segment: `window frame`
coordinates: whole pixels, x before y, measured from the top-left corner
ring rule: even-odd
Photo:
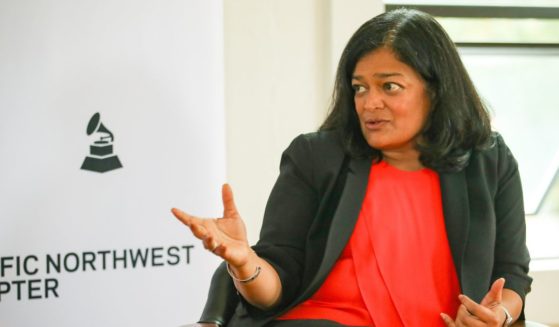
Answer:
[[[507,6],[485,5],[472,5],[424,4],[415,2],[397,1],[385,1],[385,9],[388,11],[404,7],[410,9],[416,9],[430,14],[436,17],[463,18],[498,18],[521,19],[531,18],[534,19],[554,19],[559,20],[559,7],[547,6]],[[456,47],[516,47],[523,48],[527,47],[534,48],[559,48],[559,42],[555,43],[522,43],[524,42],[512,43],[478,42],[456,42]]]

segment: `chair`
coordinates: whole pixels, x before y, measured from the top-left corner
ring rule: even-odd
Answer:
[[[212,278],[207,300],[199,322],[193,324],[183,325],[179,327],[217,327],[224,326],[235,310],[236,304],[238,301],[234,287],[234,286],[226,270],[225,264],[223,262],[217,269]],[[517,321],[511,326],[516,327],[549,327],[546,325],[530,321]]]

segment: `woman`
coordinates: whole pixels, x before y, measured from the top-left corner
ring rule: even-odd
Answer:
[[[224,259],[236,289],[240,295],[240,303],[228,326],[505,326],[523,317],[524,298],[532,283],[528,273],[529,256],[525,244],[525,228],[521,186],[516,163],[500,135],[491,132],[489,118],[451,40],[432,17],[419,11],[401,9],[385,13],[372,19],[359,28],[349,41],[342,55],[338,68],[331,112],[318,132],[297,137],[283,154],[278,179],[270,195],[258,244],[250,249],[242,220],[236,210],[230,186],[223,186],[224,215],[218,219],[200,219],[173,208],[173,212],[203,243],[205,248]]]

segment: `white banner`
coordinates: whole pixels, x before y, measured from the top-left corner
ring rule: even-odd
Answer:
[[[169,212],[176,205],[198,215],[212,216],[221,214],[220,187],[225,180],[225,147],[224,142],[222,2],[215,0],[135,1],[63,0],[40,1],[22,0],[0,2],[0,327],[25,326],[175,326],[196,321],[202,310],[212,272],[218,263]]]

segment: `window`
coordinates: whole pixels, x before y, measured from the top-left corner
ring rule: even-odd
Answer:
[[[421,10],[434,15],[456,43],[464,63],[480,94],[490,109],[494,129],[501,133],[517,159],[523,184],[528,231],[528,244],[533,259],[559,259],[559,241],[556,236],[559,232],[559,95],[559,25],[559,1],[545,1],[544,6],[534,7],[535,0],[529,6],[509,6],[495,5],[504,1],[485,1],[478,5],[467,5],[458,1],[432,4],[407,1],[387,1],[386,9],[390,10],[404,6]]]

